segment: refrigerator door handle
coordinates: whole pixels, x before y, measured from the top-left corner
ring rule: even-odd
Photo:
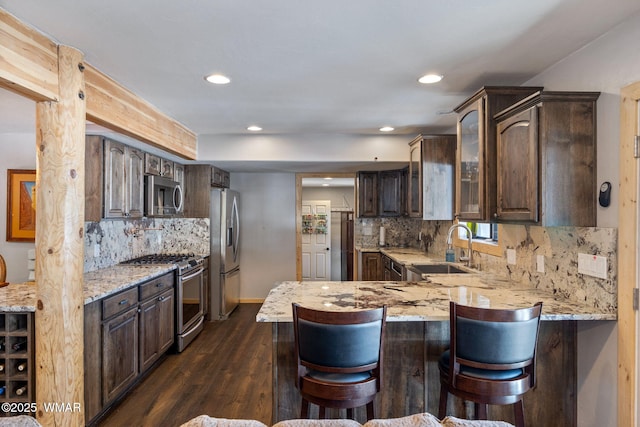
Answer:
[[[233,252],[234,262],[237,262],[238,255],[239,249],[239,241],[240,227],[239,214],[237,202],[237,198],[234,197],[232,207],[232,223],[230,240],[233,246]],[[235,233],[233,233],[233,228],[235,228]]]

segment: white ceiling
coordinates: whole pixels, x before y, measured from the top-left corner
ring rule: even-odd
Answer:
[[[109,0],[0,0],[1,7],[59,42],[82,50],[87,61],[199,135],[245,135],[247,125],[257,124],[270,134],[375,134],[382,125],[395,126],[396,132],[410,135],[451,131],[456,117],[446,113],[483,85],[520,85],[640,11],[639,0],[444,0],[327,0],[316,2],[293,0]],[[0,96],[0,133],[33,129],[33,104],[2,92]],[[216,87],[204,81],[205,74],[221,72],[233,79],[230,85]],[[417,83],[417,78],[429,71],[444,75],[442,82],[428,86]],[[303,168],[286,164],[283,168]]]

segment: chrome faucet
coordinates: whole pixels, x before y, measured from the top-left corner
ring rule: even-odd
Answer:
[[[457,223],[452,225],[448,231],[447,244],[447,249],[452,249],[452,235],[454,230],[459,227],[465,229],[467,233],[468,247],[468,252],[467,263],[468,267],[472,268],[472,233],[467,225],[461,223]]]

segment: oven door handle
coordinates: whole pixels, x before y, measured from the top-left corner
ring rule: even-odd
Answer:
[[[199,267],[196,271],[186,276],[182,276],[181,279],[183,282],[191,279],[199,275],[204,271],[204,267]]]

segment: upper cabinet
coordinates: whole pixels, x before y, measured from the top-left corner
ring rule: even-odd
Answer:
[[[109,139],[104,139],[104,218],[136,217],[142,217],[144,212],[144,153],[140,150]]]
[[[484,221],[490,221],[496,212],[496,164],[497,160],[496,143],[496,127],[494,115],[521,100],[541,90],[541,87],[484,87],[453,110],[458,114],[457,125],[457,141],[455,183],[455,215],[461,220]]]
[[[356,181],[357,189],[357,217],[378,217],[378,172],[358,172]]]
[[[356,209],[358,217],[396,217],[406,215],[407,168],[390,170],[380,171],[362,171],[357,173],[356,187],[357,199],[357,205]]]
[[[596,103],[599,93],[587,92],[538,92],[496,115],[497,129],[497,202],[495,220],[529,223],[547,226],[596,226]]]
[[[456,148],[456,135],[420,135],[409,143],[410,151],[410,159],[408,175],[407,208],[409,216],[421,218],[425,220],[452,220],[454,216],[454,207]]]
[[[144,175],[161,175],[163,159],[138,149],[98,135],[87,135],[85,141],[85,221],[97,222],[104,218],[138,218],[144,216]],[[170,162],[171,166],[171,178],[184,185],[185,179],[185,173],[184,166],[178,163]]]

